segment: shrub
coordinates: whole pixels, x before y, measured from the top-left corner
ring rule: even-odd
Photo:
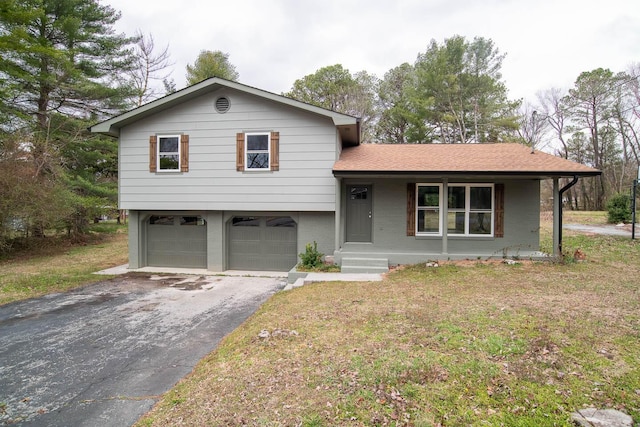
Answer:
[[[631,221],[632,217],[630,196],[622,193],[618,193],[610,198],[606,205],[606,208],[608,212],[608,223],[618,223],[622,222],[627,223]]]
[[[324,254],[320,253],[317,249],[317,244],[314,240],[313,245],[310,243],[306,243],[306,248],[304,253],[299,254],[301,261],[302,266],[306,268],[316,268],[322,266],[322,258]]]

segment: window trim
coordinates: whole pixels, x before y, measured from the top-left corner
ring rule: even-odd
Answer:
[[[272,154],[272,150],[271,143],[272,133],[267,131],[262,132],[244,132],[244,171],[253,172],[263,171],[267,171],[271,170]],[[248,140],[250,136],[267,136],[267,150],[249,150],[248,145]],[[248,156],[253,153],[266,153],[268,157],[265,167],[259,168],[250,168]]]
[[[497,214],[496,209],[496,187],[495,183],[449,183],[446,188],[457,187],[465,187],[465,198],[464,209],[448,209],[448,195],[445,197],[442,183],[435,183],[425,182],[425,183],[415,183],[415,236],[435,236],[439,237],[443,236],[444,231],[443,226],[443,218],[445,207],[444,203],[447,203],[447,215],[451,212],[464,212],[464,233],[449,233],[447,230],[447,237],[484,238],[491,238],[496,237],[496,227],[495,223]],[[420,188],[425,186],[438,187],[439,195],[439,219],[437,232],[422,232],[418,230],[419,212],[428,208],[426,207],[420,207],[418,195]],[[491,189],[491,209],[471,209],[470,203],[471,193],[470,189],[474,187],[487,187]],[[471,214],[476,212],[483,212],[491,214],[491,231],[487,234],[470,233],[469,228],[470,224],[469,219]]]
[[[180,134],[157,134],[157,153],[156,157],[157,163],[156,172],[163,173],[170,173],[181,172],[182,158],[182,151],[181,147],[182,135]],[[173,155],[177,154],[178,158],[177,167],[174,169],[161,169],[161,155],[166,155],[168,154]],[[172,138],[177,138],[177,152],[161,152],[161,139],[165,139]]]

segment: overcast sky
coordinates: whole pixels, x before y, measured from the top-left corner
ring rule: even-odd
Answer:
[[[168,46],[173,64],[171,76],[179,89],[185,86],[185,68],[188,63],[193,63],[201,50],[220,50],[230,55],[229,59],[240,74],[239,82],[275,93],[289,91],[294,81],[325,66],[341,64],[352,73],[364,70],[382,78],[387,71],[405,62],[413,63],[419,53],[424,52],[432,38],[439,43],[456,34],[471,40],[476,36],[492,39],[500,52],[507,54],[501,71],[511,99],[522,98],[533,100],[537,91],[554,87],[569,88],[581,72],[601,67],[623,72],[633,63],[640,63],[640,0],[305,0],[100,0],[123,13],[115,29],[132,36],[137,30],[153,36],[157,47]]]

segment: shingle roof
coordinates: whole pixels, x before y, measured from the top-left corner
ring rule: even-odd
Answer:
[[[588,176],[599,175],[601,172],[591,167],[536,150],[532,153],[530,148],[521,144],[511,143],[501,143],[499,144],[365,144],[343,149],[339,159],[334,165],[334,174],[367,173],[395,174],[400,173],[428,173],[518,175],[549,176]]]

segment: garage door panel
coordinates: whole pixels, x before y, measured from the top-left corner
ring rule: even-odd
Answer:
[[[230,244],[230,252],[233,254],[242,254],[244,258],[251,256],[259,257],[261,253],[260,242],[258,241],[237,241],[237,240]]]

